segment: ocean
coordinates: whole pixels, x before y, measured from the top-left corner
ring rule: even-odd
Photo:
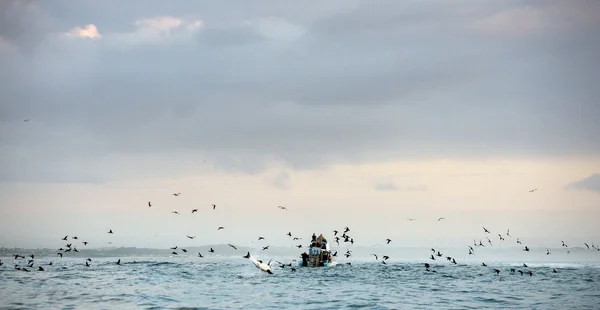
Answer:
[[[340,258],[340,265],[332,268],[298,268],[293,272],[289,266],[282,267],[273,261],[273,275],[262,272],[248,260],[240,257],[220,258],[214,257],[200,258],[191,256],[184,257],[120,257],[122,265],[117,265],[115,257],[92,258],[91,266],[86,268],[84,258],[36,257],[36,264],[44,265],[53,260],[53,266],[43,266],[46,271],[36,271],[37,267],[31,268],[31,272],[16,270],[13,264],[26,265],[26,260],[4,256],[0,268],[0,309],[350,309],[354,308],[373,309],[600,309],[600,263],[531,263],[526,269],[519,263],[496,263],[484,267],[475,262],[453,265],[444,260],[411,262],[388,260],[387,266],[376,260],[357,260],[348,265]],[[511,268],[533,272],[533,276],[510,272]],[[431,271],[425,271],[424,262],[431,263]],[[291,258],[278,258],[285,264],[292,262]],[[495,275],[494,268],[501,271],[499,275]]]

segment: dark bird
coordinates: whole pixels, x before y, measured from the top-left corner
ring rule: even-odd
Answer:
[[[202,254],[200,253],[198,253],[198,257],[203,258]]]
[[[226,228],[222,227],[218,227],[217,231],[218,230],[222,230]]]
[[[209,251],[210,253],[214,253],[214,249],[211,247]]]
[[[486,267],[488,266],[484,263],[482,263],[483,268],[484,267]]]
[[[32,253],[31,255],[28,256],[33,260],[35,257]]]
[[[528,271],[528,273],[531,277],[533,275],[532,271]]]
[[[179,247],[178,246],[176,246],[174,247],[169,249],[175,250]]]
[[[483,228],[485,233],[490,233],[484,226]]]
[[[43,267],[41,266],[39,266],[38,269],[38,271],[44,271]],[[30,267],[32,267],[31,265]]]
[[[524,251],[529,251],[529,248],[526,246],[525,245]]]
[[[569,247],[563,242],[565,241],[561,241],[562,243],[563,248],[564,247]]]
[[[62,258],[63,257],[63,253],[57,253],[57,255],[58,255]]]
[[[182,248],[181,250],[185,253],[187,253],[187,250]]]
[[[590,249],[590,246],[586,243],[583,244],[586,245],[587,249]]]
[[[374,256],[376,260],[378,260],[378,256],[375,254],[370,254]]]
[[[84,246],[87,246],[88,242],[84,241],[85,242],[82,242]]]
[[[285,235],[288,235],[290,238],[292,236],[291,232],[289,232]]]
[[[153,206],[151,205],[151,201],[148,201],[148,207],[149,207]]]
[[[344,232],[345,233],[349,232],[350,230],[346,225]]]
[[[553,273],[557,273],[556,269],[553,269],[552,271]]]
[[[109,234],[114,234],[111,228],[108,233]]]
[[[445,218],[444,217],[440,217],[439,219],[438,217],[438,221],[445,220]]]
[[[523,274],[523,271],[519,270],[518,271],[522,277]]]
[[[384,260],[388,260],[389,258],[389,256],[384,256],[382,257]]]
[[[302,248],[302,245],[298,244],[300,245],[298,245],[295,247]]]
[[[192,239],[196,238],[196,236],[192,236],[186,235],[187,238]]]
[[[294,237],[293,240],[294,241],[300,240],[300,238],[296,237]]]
[[[510,234],[510,229],[508,229],[506,235],[510,237],[512,237]]]
[[[522,244],[520,240],[519,239],[518,237],[517,239],[517,244]]]
[[[173,251],[172,254],[174,255],[178,255],[178,253]]]
[[[435,260],[435,258],[432,254],[430,257],[431,260]]]
[[[392,240],[388,238],[389,239],[386,239],[387,244],[389,244]]]
[[[236,250],[238,249],[234,246],[235,245],[230,244],[228,244],[229,246]]]
[[[523,262],[523,267],[528,268],[528,265],[524,263]]]
[[[265,251],[263,250],[268,250],[269,248],[269,246],[265,246],[267,247],[263,247],[262,250]]]
[[[280,206],[282,205],[278,206],[278,208],[283,210],[287,210],[288,209],[284,206]]]
[[[496,269],[494,269],[494,272],[498,275],[500,272],[500,270]]]
[[[170,212],[177,215],[181,215],[176,211],[175,211]]]
[[[453,257],[452,262],[452,264],[457,264],[457,263]]]
[[[505,240],[501,234],[497,234],[499,235],[499,239],[503,241],[504,240]]]
[[[259,235],[258,240],[264,240],[265,238],[261,236],[260,237]]]
[[[530,193],[537,191],[537,187],[536,189],[529,190]]]
[[[75,252],[80,252],[75,248],[72,250]]]
[[[24,122],[29,122],[31,120],[29,119],[25,119]]]
[[[62,240],[67,241],[68,237],[69,236],[64,236],[66,237],[62,238]]]
[[[217,209],[216,208],[216,204],[212,204],[213,210]]]
[[[548,248],[547,250],[547,255],[550,255],[551,254]]]
[[[178,196],[182,195],[180,194],[182,193],[173,193],[172,195],[177,197]]]
[[[414,221],[417,219],[412,218],[410,218],[406,220],[410,221]]]
[[[385,260],[382,260],[381,263],[385,265],[387,264]]]
[[[86,261],[90,262],[93,261],[89,258],[87,258]]]
[[[89,262],[86,261],[85,264],[86,267],[90,267]]]
[[[118,261],[116,263],[117,265],[121,265],[121,261],[119,258]]]
[[[338,231],[336,230],[332,231],[334,232],[334,236],[336,236],[338,233]]]
[[[191,212],[192,214],[198,212],[198,209],[193,209]]]

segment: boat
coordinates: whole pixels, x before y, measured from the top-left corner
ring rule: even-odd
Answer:
[[[305,252],[301,254],[301,259],[297,263],[298,267],[332,267],[338,264],[335,260],[335,256],[333,256],[331,251],[330,246],[326,239],[321,235],[315,239],[315,235],[313,233],[313,240],[309,249],[308,253]]]

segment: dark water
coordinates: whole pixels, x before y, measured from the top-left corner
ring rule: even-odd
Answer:
[[[566,265],[538,264],[525,269],[518,264],[491,265],[487,267],[475,265],[434,265],[435,272],[426,272],[421,263],[390,262],[386,265],[374,262],[356,262],[349,266],[343,264],[332,268],[299,268],[296,272],[275,266],[273,276],[259,270],[249,261],[244,259],[156,258],[122,258],[122,265],[115,265],[116,258],[93,259],[91,268],[85,267],[82,259],[54,259],[54,266],[45,266],[45,272],[14,270],[15,259],[5,257],[0,268],[0,308],[5,309],[254,309],[347,309],[354,308],[379,309],[600,309],[600,264],[570,264]],[[533,271],[533,277],[510,273],[509,268]],[[48,260],[36,257],[36,263],[44,264]],[[493,268],[501,269],[500,275],[495,275]],[[551,273],[553,267],[559,273]]]

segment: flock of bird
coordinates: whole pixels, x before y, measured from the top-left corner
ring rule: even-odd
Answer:
[[[35,269],[36,265],[34,253],[27,256],[19,254],[14,254],[14,259],[18,261],[25,260],[28,262],[23,265],[19,263],[14,264],[14,269],[28,272]],[[58,249],[56,255],[61,258],[67,253],[71,252],[75,253],[79,252],[73,242],[80,241],[76,235],[69,238],[68,234],[60,240],[68,242]],[[346,227],[342,230],[333,230],[333,242],[340,246],[340,242],[353,245],[355,239],[349,235],[350,229]],[[483,227],[483,230],[487,244],[481,240],[473,239],[473,245],[468,245],[468,255],[475,255],[475,248],[482,248],[487,246],[485,245],[494,246],[490,237],[492,234],[487,228]],[[257,267],[266,272],[271,273],[271,262],[265,264],[259,260],[255,260],[249,253],[242,258],[251,259]],[[432,247],[429,259],[435,261],[445,255]],[[381,255],[381,264],[387,265],[387,261],[390,256],[373,253],[371,254],[378,262]],[[510,234],[510,230],[507,230],[505,234],[498,233],[498,242],[504,242],[508,238],[513,238]],[[170,248],[172,255],[179,255],[179,250],[183,253],[188,253],[187,249],[175,246]],[[584,243],[588,250],[593,250],[600,251],[600,245]],[[451,264],[458,265],[456,258],[451,256],[445,256],[445,259]],[[37,264],[37,271],[45,271],[44,266],[52,266],[52,262],[45,264]],[[295,271],[291,263],[286,264],[276,261],[281,268],[292,267],[290,271]],[[92,259],[86,258],[81,264],[86,267],[91,267]],[[299,241],[303,238],[293,236],[290,231],[286,235],[293,241]],[[425,270],[428,271],[436,272],[430,263],[425,263]],[[343,256],[350,258],[353,252],[347,248]],[[524,271],[512,268],[508,270],[512,273],[519,272],[522,276]],[[393,241],[387,237],[384,244],[388,245]],[[522,250],[529,253],[530,249],[526,244]],[[287,211],[287,207],[281,205],[276,208]],[[204,258],[206,254],[197,253],[197,257]],[[110,228],[106,234],[112,235],[115,233]],[[82,246],[88,246],[88,241],[81,241]],[[269,250],[269,245],[262,247],[262,251]],[[334,251],[331,256],[337,257],[339,251]],[[191,214],[197,213],[199,209],[191,209]],[[216,210],[217,204],[211,204],[212,210]],[[502,271],[498,269],[493,269],[494,273],[498,274]],[[525,273],[531,276],[534,274],[528,269]],[[516,243],[522,245],[521,239],[516,238]],[[232,249],[237,250],[236,246],[232,244],[228,244]],[[175,197],[179,197],[181,192],[171,194]],[[210,253],[216,253],[212,247],[207,251]],[[226,229],[222,226],[218,226],[217,231]],[[121,265],[121,261],[119,258],[114,264]],[[265,240],[264,236],[259,236],[258,241]],[[195,236],[186,235],[186,237],[193,240]],[[563,240],[561,247],[568,248]],[[152,207],[152,201],[148,201],[147,206]],[[176,215],[182,215],[177,211],[171,211]],[[303,244],[297,244],[296,248],[302,248]],[[487,267],[487,263],[483,262],[480,266]],[[445,220],[443,216],[436,220],[438,221]],[[5,263],[0,258],[0,267]],[[522,268],[528,268],[527,264],[523,263]],[[536,192],[538,189],[531,189],[530,193]],[[547,250],[546,255],[551,255],[550,250]],[[409,218],[408,221],[415,221],[415,218]],[[552,272],[556,273],[556,269],[552,269]],[[31,121],[26,118],[25,122]],[[351,265],[350,261],[345,264]],[[567,254],[571,253],[567,249]]]

